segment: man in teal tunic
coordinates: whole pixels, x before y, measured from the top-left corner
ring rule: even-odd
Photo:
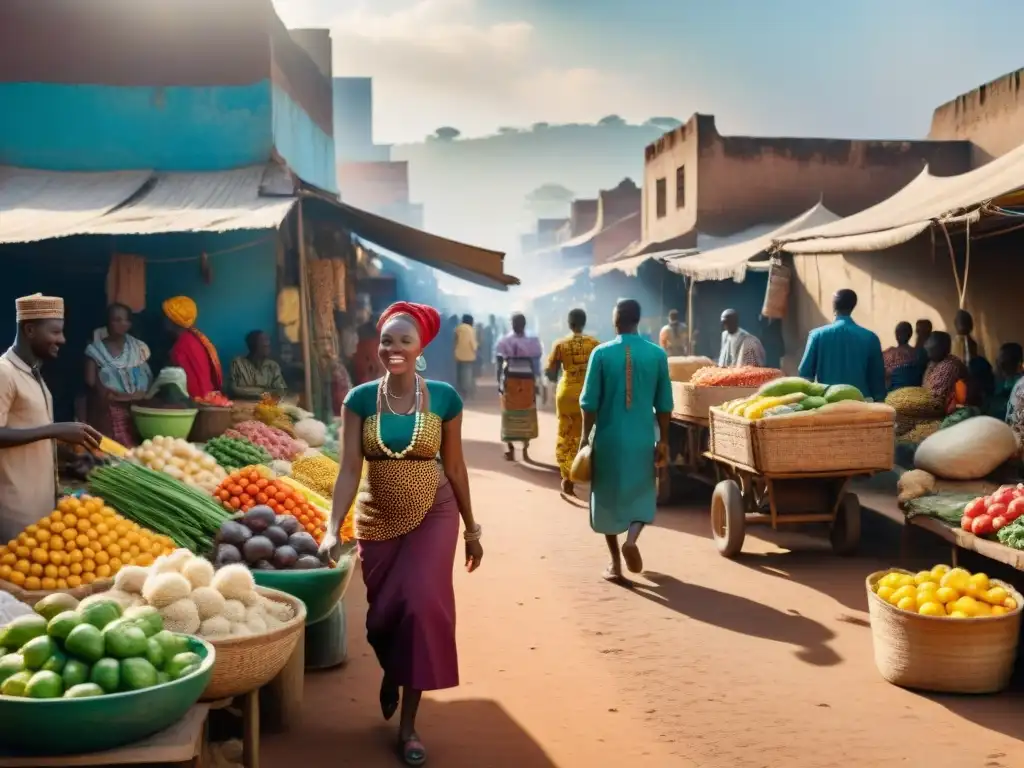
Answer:
[[[609,581],[622,582],[622,559],[631,572],[640,573],[644,565],[636,542],[645,525],[653,522],[656,508],[656,470],[668,462],[668,431],[673,402],[666,353],[657,345],[640,337],[637,332],[641,317],[641,307],[634,299],[618,301],[612,318],[618,337],[597,347],[590,358],[580,400],[584,418],[581,448],[591,445],[591,487],[590,510],[592,530],[605,536],[612,560],[604,575]],[[620,553],[617,535],[628,534]]]

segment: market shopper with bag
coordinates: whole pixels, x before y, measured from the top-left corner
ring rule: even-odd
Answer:
[[[379,697],[383,718],[390,719],[401,705],[397,752],[407,765],[423,765],[427,754],[416,730],[416,718],[422,692],[456,687],[459,682],[455,629],[455,603],[452,573],[461,516],[465,529],[465,567],[473,573],[482,561],[481,528],[474,520],[462,443],[462,400],[450,384],[422,379],[415,371],[424,348],[437,336],[441,323],[439,312],[425,305],[399,302],[386,309],[379,320],[379,358],[386,371],[384,378],[355,387],[345,399],[341,466],[333,497],[331,520],[320,550],[327,553],[337,546],[339,529],[355,500],[354,530],[368,598],[367,637],[384,672]],[[360,481],[365,459],[366,478]]]
[[[590,513],[592,530],[605,536],[611,559],[602,577],[614,583],[623,583],[622,560],[632,574],[643,572],[643,561],[636,541],[645,526],[653,522],[656,508],[656,471],[668,463],[668,431],[673,402],[666,354],[659,346],[640,337],[637,332],[642,310],[636,300],[619,300],[612,320],[618,335],[614,340],[600,345],[591,354],[580,400],[584,416],[580,451],[590,451],[591,492]],[[618,535],[628,534],[620,552]]]

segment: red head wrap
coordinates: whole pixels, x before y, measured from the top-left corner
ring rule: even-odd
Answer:
[[[397,315],[406,315],[410,317],[417,328],[422,346],[426,348],[437,335],[440,329],[441,321],[439,312],[431,306],[416,303],[400,301],[392,304],[383,312],[377,324],[378,332],[382,329],[386,322]]]

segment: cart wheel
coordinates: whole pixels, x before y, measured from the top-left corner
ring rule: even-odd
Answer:
[[[744,501],[739,487],[733,479],[720,481],[715,487],[711,502],[711,517],[713,538],[721,555],[730,558],[734,557],[740,553],[745,539],[745,525],[746,521]]]
[[[669,503],[672,497],[672,468],[671,465],[658,470],[656,481],[656,502],[658,506],[663,506]]]
[[[858,549],[861,533],[861,509],[858,496],[853,493],[846,493],[839,504],[830,534],[830,539],[834,553],[841,556],[851,555]]]

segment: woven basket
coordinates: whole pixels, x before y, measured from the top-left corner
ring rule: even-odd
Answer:
[[[41,600],[53,594],[62,593],[67,594],[80,601],[92,595],[109,590],[113,584],[113,579],[104,579],[74,589],[54,590],[26,590],[9,582],[0,579],[0,591],[6,592],[22,603],[32,607]]]
[[[757,392],[757,387],[738,387],[734,386],[714,387],[699,387],[688,383],[672,382],[673,400],[673,412],[685,416],[705,419],[709,419],[709,412],[712,407],[719,406],[729,401],[752,396]]]
[[[1018,591],[1004,581],[992,580],[992,584],[1003,587],[1017,602],[1017,608],[1007,615],[964,619],[923,616],[900,610],[881,599],[872,588],[889,570],[873,573],[865,579],[876,667],[886,681],[902,687],[935,692],[965,694],[995,693],[1007,687],[1012,676],[1017,650],[1024,599]]]
[[[189,436],[190,441],[196,443],[205,443],[214,438],[221,436],[236,423],[234,419],[234,411],[232,407],[223,407],[200,405],[198,413]]]
[[[764,473],[867,472],[891,470],[894,462],[894,427],[891,415],[876,413],[853,414],[848,412],[820,418],[813,415],[752,421],[712,407],[710,423],[710,450],[713,455]]]
[[[263,634],[219,639],[204,638],[216,648],[216,658],[212,678],[201,698],[202,701],[212,701],[236,697],[260,688],[270,682],[284,667],[302,638],[305,624],[306,611],[304,603],[299,599],[276,590],[258,587],[257,592],[270,599],[289,604],[296,615],[283,626]]]

